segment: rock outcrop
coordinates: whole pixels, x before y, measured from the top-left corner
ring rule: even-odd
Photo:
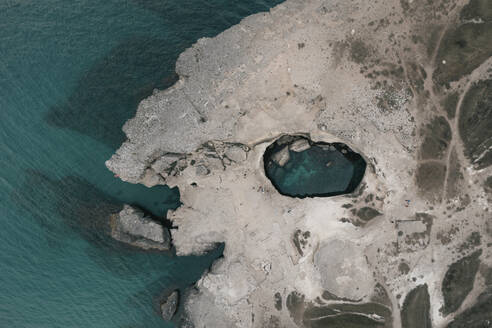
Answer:
[[[128,139],[105,164],[125,181],[150,185],[161,183],[179,187],[183,206],[167,214],[177,228],[171,231],[177,255],[202,254],[218,243],[226,243],[224,255],[200,280],[183,304],[191,326],[223,328],[303,327],[342,326],[349,321],[352,327],[401,327],[401,308],[408,295],[419,286],[427,286],[425,297],[431,324],[439,328],[461,320],[459,313],[474,304],[484,285],[480,272],[459,309],[448,314],[438,312],[444,301],[440,285],[448,267],[473,251],[460,247],[470,234],[477,231],[483,237],[474,250],[482,249],[481,265],[492,266],[490,222],[491,194],[485,192],[482,181],[491,176],[488,90],[492,63],[490,48],[489,0],[446,0],[424,1],[394,0],[371,1],[355,0],[288,0],[268,12],[253,15],[214,38],[203,38],[180,56],[175,67],[180,79],[172,88],[156,92],[140,104],[135,117],[122,127]],[[366,159],[368,169],[354,193],[327,198],[294,198],[281,195],[265,175],[263,156],[268,146],[284,135],[303,135],[313,141],[329,144],[342,143]],[[294,243],[296,230],[310,233]],[[373,305],[381,294],[386,295],[384,304]],[[480,311],[490,303],[487,299],[472,311]],[[307,145],[297,144],[291,152],[304,149]],[[276,159],[288,166],[284,155]],[[449,236],[445,243],[436,236]]]
[[[118,241],[147,250],[153,250],[166,251],[171,249],[171,238],[168,229],[158,222],[150,218],[145,216],[143,211],[135,207],[126,204],[123,209],[118,213],[111,215],[110,221],[111,231],[111,236]]]
[[[175,290],[160,304],[161,315],[164,320],[169,321],[173,318],[177,310],[179,303],[179,291]]]

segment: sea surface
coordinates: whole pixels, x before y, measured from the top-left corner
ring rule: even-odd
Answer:
[[[2,0],[0,6],[0,327],[106,327],[173,327],[158,316],[158,298],[168,288],[188,286],[198,279],[201,275],[221,253],[220,249],[205,256],[177,258],[168,254],[145,252],[126,247],[108,238],[103,229],[109,214],[119,210],[123,203],[135,204],[162,218],[168,209],[179,207],[179,191],[165,187],[147,188],[122,182],[106,169],[104,163],[124,139],[121,127],[125,121],[133,116],[139,102],[156,88],[163,89],[176,82],[174,67],[178,55],[200,37],[216,35],[250,14],[267,10],[282,0]]]

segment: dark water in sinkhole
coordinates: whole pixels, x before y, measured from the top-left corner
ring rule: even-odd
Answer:
[[[264,155],[264,165],[266,174],[274,186],[283,195],[302,198],[307,197],[326,197],[350,193],[354,191],[360,183],[365,173],[366,163],[362,156],[354,152],[347,146],[341,143],[315,143],[302,137],[283,137],[278,140],[268,147]],[[288,150],[288,161],[281,166],[274,156],[283,150],[295,141],[301,139],[309,141],[310,148],[300,151]]]

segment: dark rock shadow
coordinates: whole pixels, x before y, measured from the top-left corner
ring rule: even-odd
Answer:
[[[20,208],[21,212],[34,219],[33,223],[39,225],[44,232],[43,236],[52,248],[63,249],[71,239],[82,238],[95,247],[86,247],[84,250],[89,258],[100,267],[114,275],[124,278],[133,276],[146,269],[157,270],[167,273],[164,277],[142,292],[155,298],[166,286],[182,283],[190,284],[199,279],[203,271],[211,265],[213,261],[223,253],[223,245],[219,245],[216,249],[203,256],[176,257],[174,249],[169,252],[147,251],[118,242],[111,237],[110,214],[120,212],[124,204],[118,199],[105,193],[81,177],[69,176],[57,179],[35,170],[27,170],[25,176],[25,180],[19,189],[14,190],[10,196],[14,204]],[[161,190],[156,190],[169,200],[174,199],[172,194],[166,193]],[[137,295],[138,300],[144,299]],[[167,223],[162,218],[161,222]]]
[[[264,11],[283,1],[279,0],[259,0],[246,5],[241,0],[225,1],[220,0],[204,1],[188,0],[177,2],[149,0],[132,0],[138,5],[163,18],[163,24],[155,26],[156,30],[148,32],[164,37],[137,36],[124,40],[104,57],[98,61],[81,77],[71,95],[64,101],[52,107],[45,116],[45,121],[53,126],[71,129],[100,141],[113,149],[117,149],[126,137],[121,129],[124,123],[134,115],[140,101],[150,95],[154,89],[166,89],[175,83],[178,78],[175,72],[175,63],[180,53],[193,44],[200,37],[213,36],[239,22],[242,18],[260,11]]]
[[[15,204],[25,211],[31,214],[42,228],[47,231],[46,236],[55,244],[63,245],[63,238],[71,238],[74,234],[78,234],[88,241],[100,247],[113,248],[117,244],[110,237],[109,215],[120,211],[124,205],[107,195],[80,177],[70,176],[60,179],[53,179],[38,171],[28,170],[25,176],[25,181],[21,188],[12,192],[11,197]],[[54,213],[48,216],[40,213]]]
[[[153,12],[163,18],[167,27],[173,28],[179,37],[181,42],[177,47],[181,49],[179,52],[190,46],[199,38],[204,37],[211,37],[240,22],[243,18],[258,12],[266,11],[285,0],[256,0],[250,1],[246,4],[243,0],[218,0],[200,1],[194,0],[172,1],[148,0],[133,0],[133,2],[142,7]]]
[[[121,129],[124,123],[135,114],[139,102],[150,95],[154,89],[163,89],[169,87],[178,80],[174,70],[175,51],[171,43],[161,39],[136,37],[122,42],[91,68],[80,80],[75,89],[65,102],[53,106],[45,116],[45,120],[51,125],[63,128],[68,128],[89,136],[115,149],[125,140],[125,135]]]
[[[90,250],[102,254],[89,254],[89,256],[95,255],[95,257],[104,256],[104,266],[112,267],[110,264],[112,257],[104,253],[110,250],[116,257],[113,261],[118,262],[119,254],[131,254],[144,251],[114,240],[111,236],[110,215],[122,211],[123,203],[119,198],[105,193],[81,177],[75,176],[68,176],[60,179],[52,178],[37,170],[27,170],[23,185],[11,194],[11,198],[15,204],[27,213],[29,213],[46,232],[46,238],[54,246],[63,244],[63,238],[71,238],[77,234],[98,248]],[[167,205],[171,208],[179,207],[179,195],[176,199],[176,193],[161,188],[154,191],[163,197],[165,202],[174,200],[174,204],[163,203],[162,207]],[[141,208],[150,216],[166,225],[171,223],[163,217],[154,215],[141,204],[132,204]],[[138,189],[138,185],[129,185]],[[53,213],[48,215],[42,213]]]

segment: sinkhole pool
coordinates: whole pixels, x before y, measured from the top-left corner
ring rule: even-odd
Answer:
[[[362,156],[351,149],[346,145],[342,143],[313,142],[309,138],[302,136],[284,135],[267,147],[263,157],[265,173],[276,189],[283,195],[300,198],[309,197],[326,197],[351,193],[355,190],[363,179],[366,167],[366,163]]]

